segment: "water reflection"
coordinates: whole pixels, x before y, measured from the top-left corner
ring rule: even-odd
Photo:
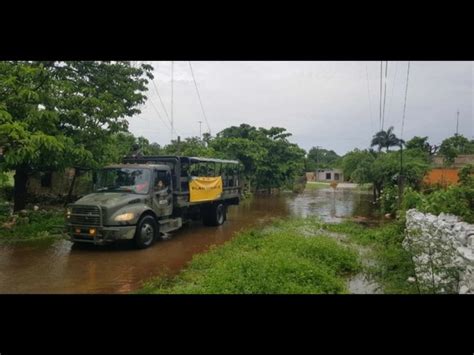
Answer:
[[[371,194],[360,192],[353,189],[344,189],[340,188],[334,189],[329,188],[309,191],[307,191],[288,202],[292,215],[305,217],[310,216],[317,216],[326,222],[339,222],[343,219],[348,217],[355,216],[374,217],[374,210],[371,201]]]

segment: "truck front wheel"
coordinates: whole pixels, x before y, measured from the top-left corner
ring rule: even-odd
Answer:
[[[206,209],[204,213],[203,219],[203,223],[208,226],[215,226],[222,225],[226,219],[226,208],[224,204],[220,203],[219,204],[213,205]]]
[[[139,222],[135,234],[134,241],[137,248],[142,249],[146,248],[152,245],[158,233],[158,227],[154,217],[148,215],[143,217]]]

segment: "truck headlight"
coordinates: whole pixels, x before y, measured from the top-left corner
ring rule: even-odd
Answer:
[[[128,221],[132,220],[135,216],[134,213],[126,213],[118,215],[113,219],[116,221]]]
[[[66,217],[68,220],[71,216],[71,212],[72,214],[71,208],[67,208],[66,211]]]

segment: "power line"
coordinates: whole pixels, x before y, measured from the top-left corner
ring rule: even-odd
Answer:
[[[164,104],[163,102],[157,86],[153,78],[152,82],[158,97],[160,101],[162,107],[168,120],[169,122],[170,120],[170,119]]]
[[[173,80],[174,70],[174,61],[171,61],[171,142],[173,139],[174,121],[173,120],[173,88],[174,84]]]
[[[401,140],[403,136],[404,125],[406,108],[407,94],[409,78],[410,62],[409,60],[408,62],[407,75],[406,84],[405,95],[403,113],[401,129],[401,133],[400,138]]]
[[[201,131],[202,133],[201,128],[202,121],[198,121],[199,125],[199,137],[201,138],[202,134]]]
[[[200,95],[197,84],[192,67],[191,63],[192,62],[188,61],[190,68],[192,76],[195,86],[197,94],[200,104],[208,129],[210,135],[211,131],[205,112]]]
[[[394,95],[394,89],[397,75],[398,71],[398,66],[399,62],[397,60],[395,67],[395,72],[392,87],[392,89],[389,102],[388,105],[387,116],[387,120],[388,122],[389,115],[391,111],[391,107],[392,99]]]
[[[382,129],[382,81],[383,65],[383,61],[381,61],[380,72],[380,94],[379,96],[380,100],[380,104],[379,121],[379,129]]]
[[[167,129],[169,128],[169,124],[165,121],[159,112],[159,111],[151,99],[150,97],[149,101],[151,104],[154,110],[157,114],[160,119],[166,127]]]
[[[403,163],[403,145],[401,141],[400,143],[400,170],[398,178],[398,189],[399,187],[398,196],[398,203],[399,209],[402,204],[403,197],[404,193],[404,186]],[[406,109],[407,95],[409,78],[410,62],[408,60],[407,75],[405,93],[403,113],[402,120],[400,139],[401,140],[402,140],[403,136],[404,125]]]
[[[371,127],[373,130],[373,116],[371,103],[370,96],[370,87],[369,80],[368,69],[367,62],[365,66],[366,68],[366,76],[367,80],[368,96],[369,107],[370,113]]]
[[[458,135],[459,118],[459,108],[457,111],[457,115],[456,130],[456,135]]]
[[[388,61],[386,61],[385,70],[384,90],[383,110],[382,117],[382,130],[383,130],[385,118],[385,114],[386,98],[386,93],[387,79],[388,65]]]

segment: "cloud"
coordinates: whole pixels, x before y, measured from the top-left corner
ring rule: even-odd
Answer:
[[[210,61],[206,62],[191,62],[211,130],[213,134],[229,126],[247,123],[258,127],[283,126],[294,135],[290,139],[306,150],[317,145],[332,149],[341,154],[353,149],[368,147],[371,137],[379,129],[380,93],[380,62],[231,62]],[[469,138],[473,139],[473,62],[411,62],[404,132],[404,140],[416,135],[429,136],[431,143],[438,143],[455,132],[457,108],[460,110],[459,132]],[[176,61],[174,65],[173,115],[176,129],[182,137],[199,135],[199,121],[204,121],[188,63]],[[162,145],[170,142],[170,126],[154,87],[150,85],[149,98],[156,108],[148,101],[140,115],[130,118],[130,130]],[[388,62],[387,93],[385,107],[385,127],[394,126],[396,134],[400,135],[407,71],[407,61]],[[171,111],[171,62],[153,62],[158,90],[169,115]],[[157,109],[163,118],[158,118]],[[203,123],[203,132],[207,126]]]

